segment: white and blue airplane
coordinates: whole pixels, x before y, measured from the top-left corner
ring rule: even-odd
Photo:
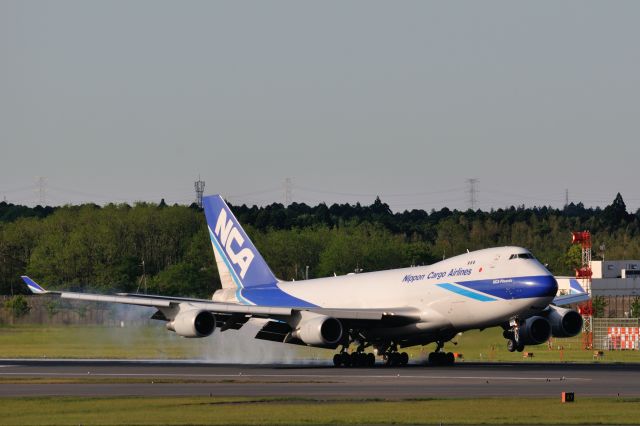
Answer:
[[[509,351],[522,351],[525,346],[544,343],[551,337],[570,337],[578,334],[582,327],[582,318],[576,311],[557,307],[589,299],[585,292],[556,297],[558,287],[555,278],[528,250],[518,247],[498,247],[469,252],[436,263],[432,265],[289,282],[276,278],[221,196],[216,195],[203,198],[209,233],[222,284],[210,300],[134,294],[109,295],[47,291],[27,276],[22,277],[31,291],[38,294],[58,294],[61,298],[157,307],[152,319],[166,321],[166,328],[184,337],[200,338],[209,336],[216,330],[240,329],[251,317],[266,320],[255,338],[265,340],[339,350],[334,357],[335,366],[373,366],[378,355],[389,365],[407,365],[409,355],[398,348],[436,343],[436,350],[429,355],[429,363],[440,365],[454,364],[454,355],[443,351],[444,344],[463,331],[502,326]]]

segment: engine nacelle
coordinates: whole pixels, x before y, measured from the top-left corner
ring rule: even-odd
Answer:
[[[294,337],[298,338],[308,345],[315,346],[328,346],[336,344],[342,339],[343,331],[342,325],[340,321],[334,318],[322,315],[316,315],[299,322],[297,327],[292,334]]]
[[[552,337],[571,337],[575,336],[581,332],[583,324],[582,316],[576,311],[569,309],[561,308],[554,306],[550,306],[544,313],[551,325],[552,333]]]
[[[551,324],[546,318],[539,316],[535,316],[527,319],[519,330],[519,343],[526,345],[537,345],[546,342],[551,336]]]
[[[205,310],[191,309],[190,310],[182,311],[177,314],[173,321],[168,322],[166,326],[168,330],[170,330],[183,337],[196,338],[206,337],[212,334],[216,326],[215,316],[210,312]]]

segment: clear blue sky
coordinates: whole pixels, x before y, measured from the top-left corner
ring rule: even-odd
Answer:
[[[485,209],[521,204],[563,206],[566,188],[572,201],[604,206],[620,191],[632,212],[640,206],[638,177],[640,150],[640,1],[537,1],[415,1],[253,1],[0,1],[0,200],[34,205],[38,200],[36,176],[46,176],[48,204],[145,200],[189,203],[193,198],[193,181],[200,175],[206,182],[206,193],[222,193],[234,202],[260,203],[283,200],[283,179],[291,177],[294,202],[371,202],[377,193],[396,210],[469,207],[466,178],[478,178],[478,207]]]

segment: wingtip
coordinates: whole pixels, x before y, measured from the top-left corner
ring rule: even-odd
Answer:
[[[47,293],[47,291],[30,278],[28,276],[24,275],[25,276],[21,276],[22,279],[25,283],[31,292],[35,294],[40,294]]]

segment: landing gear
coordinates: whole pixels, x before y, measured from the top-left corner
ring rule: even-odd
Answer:
[[[378,353],[382,354],[385,366],[405,366],[408,364],[409,358],[408,354],[405,352],[399,352],[398,350],[397,343],[391,342],[383,346],[377,347]]]
[[[453,353],[451,352],[446,353],[442,351],[444,345],[444,341],[439,341],[435,343],[437,343],[437,347],[435,352],[431,352],[428,357],[428,364],[435,366],[452,366],[455,362],[455,358]]]
[[[384,366],[405,366],[408,364],[409,358],[408,354],[405,352],[399,353],[401,352],[393,351],[395,352],[390,352],[384,355]]]
[[[520,335],[517,321],[513,320],[510,324],[511,328],[504,331],[503,336],[507,341],[507,350],[510,352],[516,352],[514,351],[522,352],[525,347],[519,340],[519,335]]]
[[[349,344],[344,344],[339,354],[335,354],[333,358],[333,364],[337,367],[374,367],[376,363],[376,355],[373,353],[365,353],[365,349],[368,345],[359,342],[356,339],[355,342],[358,346],[355,352],[348,353]],[[379,345],[375,344],[375,354],[382,357],[384,366],[406,366],[409,361],[409,355],[405,352],[398,352],[396,343],[392,342],[388,342]]]
[[[334,366],[339,367],[373,367],[375,364],[375,355],[372,353],[365,353],[361,350],[349,354],[345,346],[340,353],[334,355],[333,360]]]

